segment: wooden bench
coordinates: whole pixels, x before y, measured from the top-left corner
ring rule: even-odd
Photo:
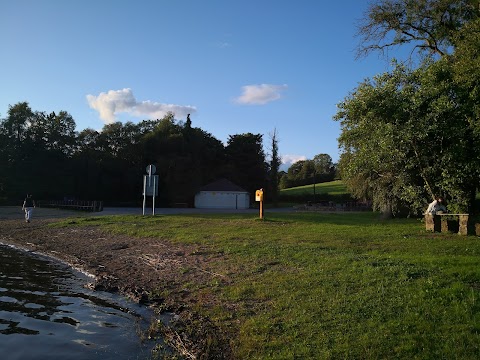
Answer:
[[[443,214],[425,214],[425,222],[427,231],[438,232],[450,232],[458,228],[458,235],[468,235],[468,224],[469,214],[455,214],[445,213]]]

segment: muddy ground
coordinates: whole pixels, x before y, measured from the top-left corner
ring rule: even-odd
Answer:
[[[94,226],[57,228],[47,226],[56,220],[47,216],[34,219],[31,223],[25,223],[22,219],[0,216],[0,242],[19,246],[26,249],[43,253],[65,261],[96,276],[96,280],[91,287],[95,289],[121,293],[138,302],[152,306],[161,311],[171,311],[177,314],[178,322],[171,327],[163,327],[163,336],[187,358],[210,359],[231,358],[229,340],[236,333],[231,323],[227,329],[220,329],[207,319],[197,314],[192,308],[213,306],[219,304],[213,295],[203,295],[199,298],[184,288],[184,284],[193,282],[207,288],[212,281],[229,282],[224,277],[209,270],[209,262],[222,260],[223,254],[213,254],[195,245],[174,244],[155,238],[133,238],[122,235],[113,235],[105,232]],[[234,305],[222,304],[233,311]]]

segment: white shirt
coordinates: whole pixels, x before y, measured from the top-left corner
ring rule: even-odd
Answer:
[[[439,211],[446,211],[446,207],[440,202],[439,202],[436,200],[435,200],[431,203],[430,203],[426,211],[426,214],[430,214],[434,215]]]

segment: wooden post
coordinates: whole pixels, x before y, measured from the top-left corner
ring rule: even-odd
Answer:
[[[258,190],[255,193],[255,200],[260,203],[260,219],[263,219],[264,217],[263,199],[264,198],[263,193],[263,188]]]
[[[260,219],[263,219],[264,217],[263,202],[263,200],[261,200],[260,203]]]

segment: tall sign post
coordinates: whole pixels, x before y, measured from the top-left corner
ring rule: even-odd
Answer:
[[[145,215],[146,201],[146,185],[147,177],[145,176],[143,176],[143,201],[142,212],[143,216]]]
[[[264,217],[263,200],[264,195],[263,191],[263,187],[262,189],[256,190],[255,196],[255,200],[260,203],[260,211],[259,215],[260,219],[263,219]]]
[[[154,175],[156,171],[155,165],[149,165],[146,167],[147,175],[144,175],[143,182],[143,215],[145,215],[146,201],[146,196],[152,196],[152,215],[155,215],[155,198],[158,193],[158,175]]]
[[[316,204],[316,171],[314,167],[313,178],[313,201],[314,199],[313,203]]]

